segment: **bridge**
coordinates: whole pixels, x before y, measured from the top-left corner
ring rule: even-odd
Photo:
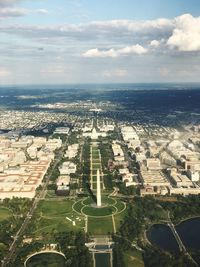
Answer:
[[[180,237],[176,230],[175,226],[174,225],[171,220],[169,212],[168,213],[168,219],[169,219],[168,223],[167,223],[171,230],[176,240],[179,247],[179,250],[185,254],[186,255],[187,255],[190,260],[197,266],[200,266],[197,263],[192,257],[187,250]]]

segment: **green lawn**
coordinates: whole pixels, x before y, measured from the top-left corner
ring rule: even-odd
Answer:
[[[99,163],[92,163],[92,169],[96,169],[96,170],[101,168],[101,164]]]
[[[5,207],[0,207],[0,222],[1,222],[8,219],[13,215],[12,212],[12,211]]]
[[[142,257],[142,253],[140,251],[134,250],[129,250],[131,251],[127,251],[123,253],[124,257],[125,266],[128,267],[144,267],[144,263]]]
[[[92,176],[93,181],[97,181],[97,176],[95,175]]]
[[[120,227],[121,223],[122,222],[124,217],[126,214],[126,210],[118,214],[114,215],[116,230],[118,231]]]
[[[99,158],[95,158],[95,160],[93,157],[92,162],[93,163],[97,163],[97,164],[101,162]]]
[[[105,216],[110,215],[116,211],[114,207],[111,206],[99,208],[86,206],[87,207],[84,207],[82,211],[83,211],[84,214],[91,216]]]
[[[66,199],[60,200],[54,199],[56,200],[43,200],[39,203],[38,208],[38,212],[42,213],[43,216],[62,216],[72,211],[72,206],[74,202],[70,200],[64,200]]]
[[[98,218],[88,217],[88,232],[92,234],[93,235],[105,235],[113,232],[113,228],[112,217],[110,216],[108,217],[102,218]]]
[[[95,182],[93,182],[93,190],[96,190],[97,188],[97,183]]]
[[[83,206],[82,201],[83,200],[81,200],[77,201],[74,205],[74,209],[78,212],[81,213],[81,210]],[[85,202],[87,200],[84,200],[84,204]]]
[[[76,212],[72,211],[72,206],[74,202],[70,200],[60,199],[55,200],[51,199],[53,200],[44,200],[39,203],[34,220],[29,231],[31,235],[38,236],[44,235],[48,236],[49,233],[49,237],[50,236],[52,232],[63,231],[71,231],[71,230],[75,231],[83,229],[83,228],[85,224],[84,216],[78,215]],[[77,209],[82,206],[78,203],[80,202],[76,203]],[[73,220],[75,223],[75,225],[73,225]]]

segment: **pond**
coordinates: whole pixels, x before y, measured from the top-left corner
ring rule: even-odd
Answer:
[[[150,242],[160,248],[165,250],[178,252],[179,248],[175,238],[169,226],[162,224],[153,224],[147,232],[147,237]]]
[[[182,241],[186,247],[187,248],[196,249],[200,249],[200,217],[196,218],[195,218],[187,220],[182,222],[178,225],[177,224],[176,229]]]
[[[65,258],[63,256],[56,253],[41,253],[36,255],[35,255],[30,258],[27,262],[25,266],[28,267],[63,267],[65,266]]]
[[[177,252],[178,250],[178,245],[174,236],[171,230],[167,225],[161,224],[153,224],[147,232],[147,237],[150,242],[160,248],[165,250]],[[180,224],[175,227],[182,241],[186,248],[187,249],[200,249],[200,217],[196,218],[189,219],[180,223]]]
[[[95,248],[96,249],[100,252],[103,252],[101,253],[95,253],[95,267],[111,267],[111,253],[113,252],[109,253],[104,253],[105,249],[106,250],[110,248],[106,245],[96,245]]]

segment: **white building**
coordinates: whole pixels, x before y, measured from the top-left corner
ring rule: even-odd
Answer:
[[[70,130],[69,127],[57,127],[54,132],[54,134],[63,134],[68,135]]]
[[[98,139],[98,137],[106,137],[107,136],[106,132],[101,131],[99,132],[95,129],[97,128],[93,128],[92,131],[93,132],[83,132],[83,136],[85,137],[89,137],[94,140]]]
[[[199,175],[199,171],[196,171],[189,169],[188,168],[187,173],[188,177],[190,178],[192,182],[198,182],[200,177]]]
[[[65,157],[69,158],[70,159],[71,159],[77,156],[78,152],[79,144],[75,144],[68,146],[68,148],[66,152],[65,153]]]
[[[120,145],[116,143],[113,143],[112,146],[112,148],[114,156],[114,160],[117,161],[123,161],[125,160],[124,153]]]
[[[147,169],[150,170],[160,170],[161,168],[160,160],[157,158],[148,158],[146,161],[147,165]]]
[[[77,168],[75,164],[72,162],[66,161],[68,162],[64,162],[60,168],[59,167],[60,175],[66,175],[73,174],[75,173]]]

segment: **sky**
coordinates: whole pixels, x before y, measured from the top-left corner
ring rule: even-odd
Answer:
[[[88,0],[0,0],[0,85],[37,84],[60,84],[83,83],[115,83],[182,82],[200,82],[200,0],[194,0]]]

